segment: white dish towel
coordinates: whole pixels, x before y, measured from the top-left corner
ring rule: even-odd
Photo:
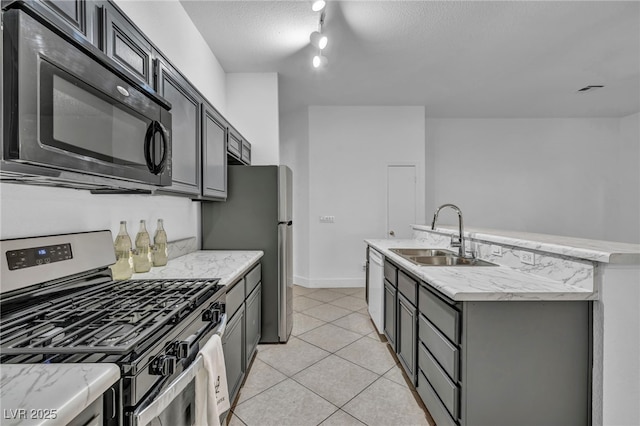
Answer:
[[[198,356],[202,356],[204,367],[196,377],[195,389],[196,397],[196,426],[220,426],[220,415],[230,408],[225,365],[221,339],[217,334],[214,334],[200,350]]]

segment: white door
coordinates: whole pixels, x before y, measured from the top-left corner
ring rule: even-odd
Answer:
[[[387,238],[410,239],[412,236],[410,225],[416,223],[416,165],[389,165],[387,168]]]

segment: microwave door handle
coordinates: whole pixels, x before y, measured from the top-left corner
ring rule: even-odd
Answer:
[[[162,173],[165,167],[167,159],[168,143],[168,133],[162,123],[156,121],[157,126],[156,129],[159,134],[160,132],[160,137],[162,145],[162,156],[158,164],[156,165],[157,169],[157,174]]]
[[[149,125],[145,137],[144,151],[146,164],[148,168],[153,174],[158,175],[163,171],[167,160],[168,136],[165,128],[159,121],[152,121]],[[155,160],[156,148],[155,137],[157,133],[160,133],[160,137],[162,145],[162,158],[156,165]]]

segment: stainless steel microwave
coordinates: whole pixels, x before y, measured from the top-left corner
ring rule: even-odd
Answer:
[[[65,38],[22,10],[10,10],[3,13],[3,96],[2,163],[4,170],[22,166],[28,169],[70,172],[75,176],[101,176],[106,178],[159,186],[171,185],[171,122],[170,105],[161,98],[149,94],[143,87],[129,82],[100,56]]]

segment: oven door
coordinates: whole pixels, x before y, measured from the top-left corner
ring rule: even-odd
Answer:
[[[4,39],[4,108],[5,120],[3,154],[5,160],[156,185],[171,185],[171,145],[170,141],[171,117],[168,104],[164,105],[143,92],[142,88],[130,84],[105,64],[88,54],[85,50],[66,40],[29,15],[20,10],[12,10],[4,13],[5,34]]]
[[[142,402],[139,407],[131,415],[130,424],[134,426],[144,426],[148,425],[155,426],[163,425],[182,426],[196,426],[196,398],[195,385],[196,377],[203,372],[204,362],[201,355],[197,355],[191,364],[159,393],[150,395],[147,400]],[[222,337],[226,328],[227,316],[224,313],[214,333]]]

